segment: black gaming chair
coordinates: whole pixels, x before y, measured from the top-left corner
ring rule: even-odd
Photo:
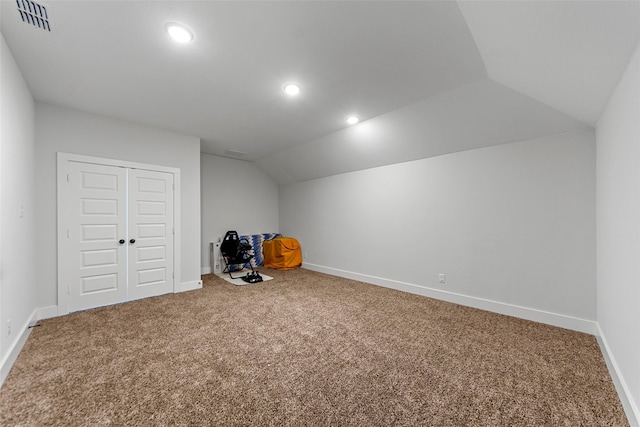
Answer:
[[[231,266],[234,265],[240,266],[237,271],[241,271],[247,266],[251,268],[252,274],[255,274],[253,267],[250,262],[254,255],[252,252],[252,245],[245,239],[240,239],[236,231],[227,231],[220,246],[220,251],[225,263],[225,268],[222,273],[228,273],[232,280],[239,277],[233,277],[231,271]]]

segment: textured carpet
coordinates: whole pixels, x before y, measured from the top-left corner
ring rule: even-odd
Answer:
[[[79,425],[279,425],[542,426],[623,426],[628,424],[596,341],[592,336],[299,269],[285,272],[264,269],[274,280],[251,286],[236,287],[215,276],[205,276],[204,289],[85,311],[44,321],[33,331],[0,392],[0,426]]]

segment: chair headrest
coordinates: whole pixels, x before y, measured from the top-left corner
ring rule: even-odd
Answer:
[[[230,231],[227,231],[223,239],[224,241],[233,240],[239,240],[239,237],[237,232],[233,230],[228,230]]]

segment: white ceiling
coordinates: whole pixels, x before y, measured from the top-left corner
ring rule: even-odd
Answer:
[[[500,1],[496,2],[480,1],[460,2],[462,12],[477,44],[491,78],[592,125],[595,125],[638,41],[640,32],[640,2],[611,1]]]
[[[201,152],[220,155],[229,149],[248,153],[241,158],[255,162],[281,184],[386,164],[579,129],[594,126],[640,37],[640,1],[496,1],[386,1],[251,2],[237,1],[47,1],[54,31],[49,33],[21,22],[14,0],[2,1],[0,28],[36,100],[164,128],[202,138]],[[196,36],[187,46],[174,43],[164,31],[164,24],[173,21],[186,24]],[[296,80],[304,89],[294,100],[282,92],[283,83]],[[353,112],[365,120],[349,129],[343,118]]]

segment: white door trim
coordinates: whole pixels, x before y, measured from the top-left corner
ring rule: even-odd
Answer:
[[[170,173],[174,175],[175,190],[174,195],[174,227],[175,231],[174,242],[174,276],[173,290],[174,294],[179,291],[181,264],[180,252],[181,231],[180,227],[181,221],[181,190],[180,169],[170,167],[132,162],[128,161],[95,157],[58,152],[57,157],[57,243],[58,261],[57,265],[58,273],[57,281],[58,293],[58,315],[64,315],[69,313],[69,302],[68,285],[69,281],[68,260],[68,241],[67,237],[68,227],[68,208],[66,187],[68,170],[68,162],[72,161],[136,169],[142,169]]]

